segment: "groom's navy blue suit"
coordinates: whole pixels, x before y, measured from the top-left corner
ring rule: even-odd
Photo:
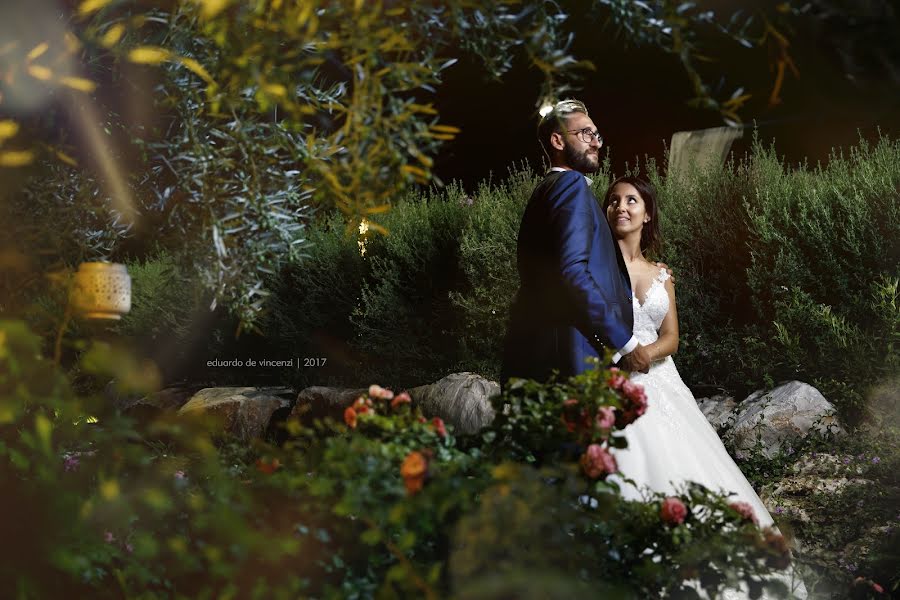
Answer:
[[[619,247],[615,242],[597,201],[580,171],[551,172],[535,189],[525,210],[518,238],[517,259],[520,287],[512,304],[503,360],[501,382],[504,386],[509,377],[521,377],[545,381],[554,369],[564,378],[587,370],[586,357],[601,356],[605,348],[620,349],[632,339],[633,317],[630,280]]]

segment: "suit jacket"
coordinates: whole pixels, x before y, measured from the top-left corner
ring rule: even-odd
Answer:
[[[616,349],[623,347],[632,337],[633,319],[631,284],[622,256],[597,201],[580,171],[551,172],[535,189],[525,210],[518,237],[517,258],[520,287],[512,304],[504,350],[501,384],[505,385],[509,377],[522,377],[545,382],[555,368],[563,378],[580,373],[587,369],[586,359],[591,356],[602,356],[605,347]]]

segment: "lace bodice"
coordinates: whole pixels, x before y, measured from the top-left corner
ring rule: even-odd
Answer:
[[[664,283],[669,277],[665,269],[661,269],[648,290],[643,304],[639,301],[637,294],[633,294],[634,335],[643,346],[655,342],[658,337],[658,331],[669,309],[669,297],[666,291]]]

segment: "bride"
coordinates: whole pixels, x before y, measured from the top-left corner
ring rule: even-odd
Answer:
[[[640,500],[642,489],[674,495],[677,486],[688,481],[697,482],[712,490],[725,493],[750,504],[761,527],[773,525],[773,519],[725,448],[715,431],[699,409],[693,396],[682,380],[671,357],[678,349],[678,323],[674,286],[667,272],[645,258],[644,253],[656,251],[660,241],[658,211],[655,191],[649,183],[634,177],[622,177],[613,182],[606,193],[603,204],[606,216],[626,263],[633,290],[634,335],[651,355],[651,365],[648,373],[633,373],[631,380],[644,386],[649,405],[645,414],[624,430],[629,445],[616,453],[619,469],[637,485],[616,478],[625,499]],[[805,589],[800,582],[794,594],[805,598]]]

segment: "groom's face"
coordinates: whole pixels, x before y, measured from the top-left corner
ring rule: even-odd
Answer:
[[[582,113],[573,113],[566,121],[566,130],[563,134],[564,145],[563,154],[567,166],[573,169],[586,174],[595,172],[600,168],[599,153],[601,142],[594,136],[589,143],[584,142],[580,132],[586,129],[596,133],[596,128],[592,120],[586,115]]]

